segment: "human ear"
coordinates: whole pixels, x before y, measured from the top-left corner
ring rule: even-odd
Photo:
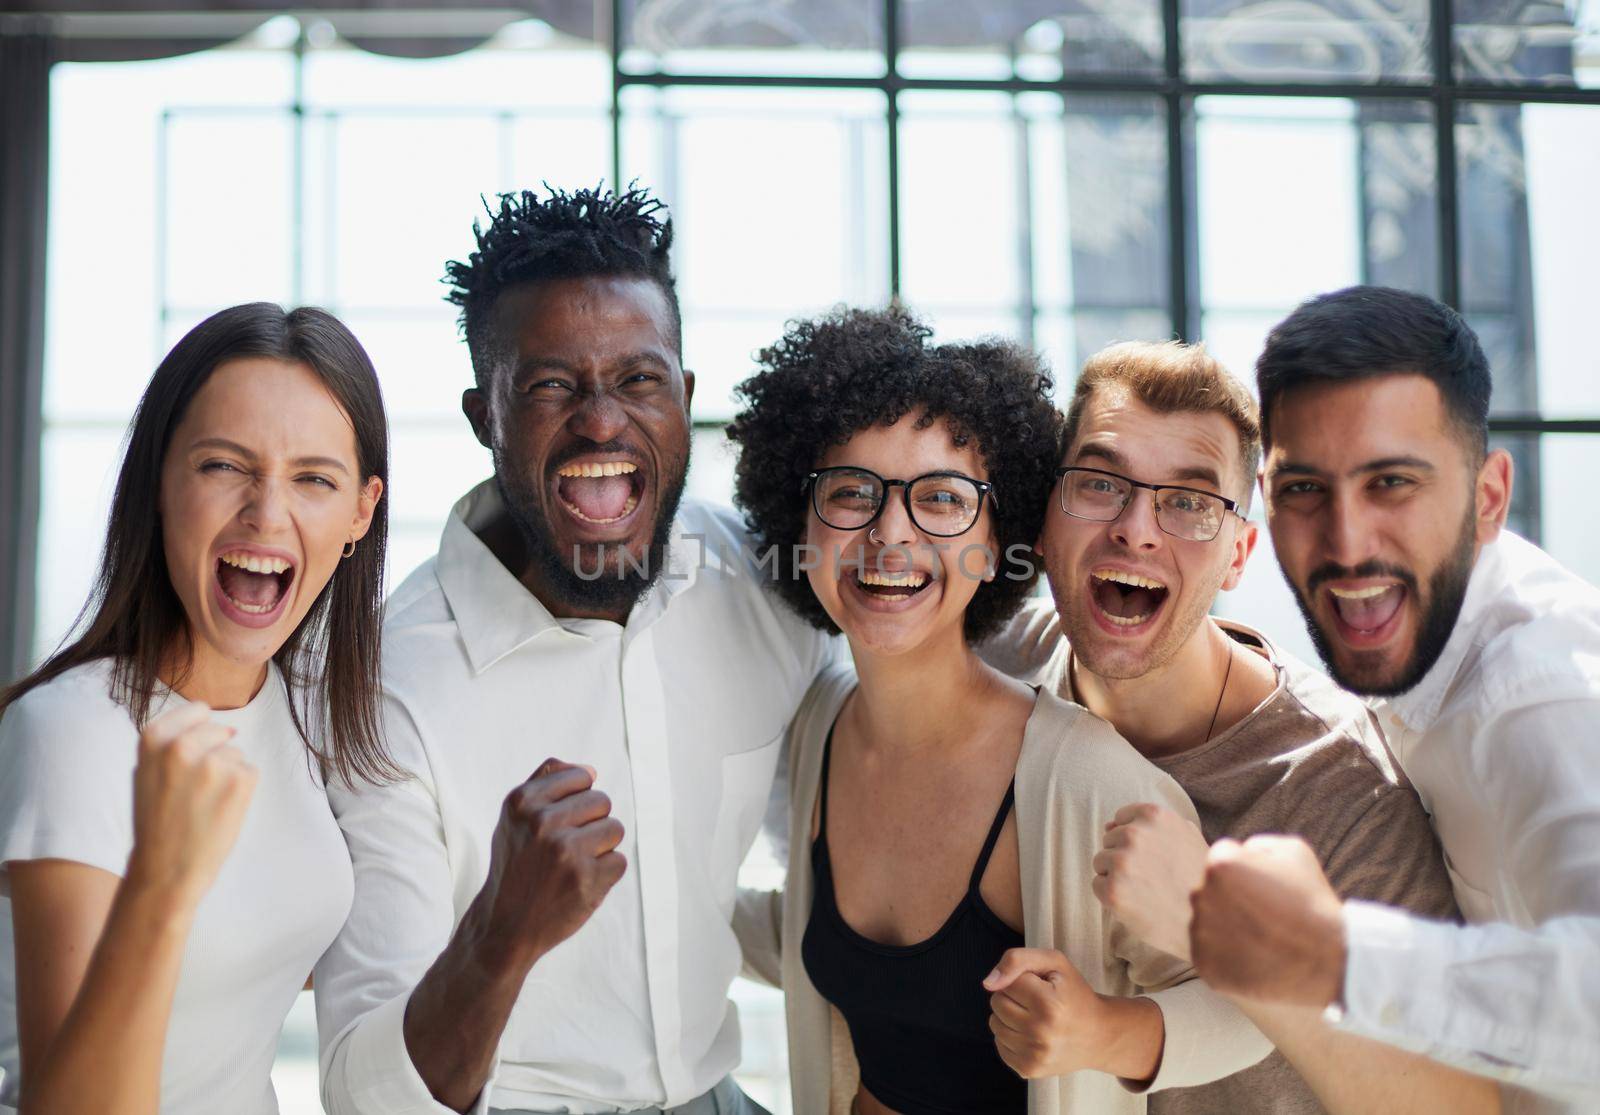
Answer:
[[[357,513],[352,522],[350,533],[351,541],[358,541],[365,537],[370,529],[377,507],[384,493],[384,484],[381,478],[371,475],[363,486],[358,496]]]
[[[1474,509],[1477,542],[1482,545],[1493,541],[1503,528],[1509,511],[1514,483],[1514,463],[1509,453],[1503,449],[1496,449],[1488,454],[1478,471],[1475,482]]]
[[[486,448],[493,449],[492,437],[489,420],[489,401],[485,391],[473,386],[463,392],[461,400],[462,410],[468,420],[479,443]]]
[[[1254,549],[1259,537],[1259,529],[1256,523],[1241,518],[1239,527],[1235,532],[1232,545],[1233,551],[1224,579],[1220,587],[1224,591],[1231,591],[1240,583],[1248,560]]]

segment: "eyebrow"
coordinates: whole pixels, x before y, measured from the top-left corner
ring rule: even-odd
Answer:
[[[1397,455],[1364,462],[1349,470],[1347,475],[1352,477],[1400,468],[1432,473],[1437,471],[1436,467],[1429,461],[1413,456]],[[1274,477],[1286,474],[1319,477],[1328,475],[1328,471],[1304,462],[1286,461],[1272,467],[1268,472]]]
[[[554,370],[573,375],[579,375],[579,369],[569,361],[559,357],[544,355],[531,355],[519,360],[515,368],[515,375],[544,370]],[[626,369],[642,364],[650,364],[664,371],[671,371],[671,363],[657,351],[639,350],[615,360],[615,366]]]
[[[199,440],[193,443],[190,448],[191,452],[204,449],[218,449],[230,452],[249,460],[257,460],[259,456],[243,445],[228,439],[212,437]],[[338,471],[349,476],[349,469],[344,463],[336,458],[321,456],[306,456],[295,459],[291,464],[298,468],[322,468]]]
[[[1100,458],[1120,469],[1129,469],[1128,459],[1116,450],[1108,446],[1090,443],[1078,449],[1075,459],[1080,460],[1087,455]],[[1189,480],[1205,482],[1220,490],[1222,483],[1215,469],[1201,465],[1189,465],[1180,468],[1172,474],[1171,480]]]

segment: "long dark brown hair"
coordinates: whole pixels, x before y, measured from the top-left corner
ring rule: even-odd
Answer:
[[[173,688],[179,687],[192,665],[193,633],[166,566],[160,512],[161,475],[170,439],[193,399],[219,365],[238,358],[266,357],[305,365],[319,378],[347,414],[354,428],[360,479],[376,476],[388,484],[388,429],[378,380],[370,359],[352,333],[332,315],[315,308],[284,309],[261,301],[216,312],[187,333],[161,362],[144,393],[133,418],[111,508],[106,540],[95,584],[67,642],[31,674],[0,692],[0,714],[25,693],[85,663],[112,658],[112,695],[140,726],[147,721],[161,667],[178,663]],[[355,780],[388,781],[401,777],[383,746],[379,718],[381,609],[388,498],[377,503],[369,531],[350,557],[343,559],[299,626],[273,657],[289,686],[291,716],[302,741],[325,773],[353,785]]]

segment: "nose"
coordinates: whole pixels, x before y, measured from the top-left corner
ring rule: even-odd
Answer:
[[[883,545],[913,545],[918,539],[917,531],[907,512],[901,489],[891,488],[885,493],[884,505],[878,517],[872,526]]]
[[[260,535],[270,535],[287,527],[291,518],[289,504],[291,481],[275,476],[261,476],[250,485],[247,498],[240,512],[240,521]]]
[[[627,417],[621,404],[613,395],[603,390],[597,390],[580,397],[568,422],[568,428],[572,433],[598,444],[605,444],[619,437],[627,427]]]
[[[1325,503],[1321,532],[1325,560],[1347,568],[1354,568],[1375,555],[1377,535],[1368,522],[1358,501],[1335,492]]]
[[[1163,533],[1156,520],[1155,513],[1154,493],[1143,489],[1135,489],[1121,515],[1110,524],[1110,534],[1114,540],[1131,550],[1146,552],[1158,549],[1162,544]]]

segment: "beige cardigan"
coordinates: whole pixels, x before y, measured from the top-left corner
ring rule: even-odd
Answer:
[[[1091,892],[1091,858],[1099,847],[1103,824],[1123,805],[1144,801],[1161,802],[1193,820],[1194,808],[1176,782],[1143,759],[1109,724],[1083,708],[1042,690],[1027,724],[1016,773],[1016,807],[1026,946],[1062,951],[1098,993],[1123,995],[1146,994],[1163,1009],[1166,1037],[1161,1066],[1149,1090],[1206,1083],[1249,1067],[1267,1055],[1272,1045],[1230,1004],[1197,980],[1188,965],[1143,943],[1101,907]],[[856,681],[853,667],[839,666],[817,678],[789,728],[790,856],[784,892],[742,891],[733,924],[743,948],[747,974],[784,988],[793,1106],[796,1115],[848,1115],[860,1078],[846,1022],[817,992],[804,971],[799,946],[811,909],[810,827],[826,735]],[[1029,1083],[1029,1115],[1143,1115],[1147,1100],[1107,1074],[1083,1071]]]

